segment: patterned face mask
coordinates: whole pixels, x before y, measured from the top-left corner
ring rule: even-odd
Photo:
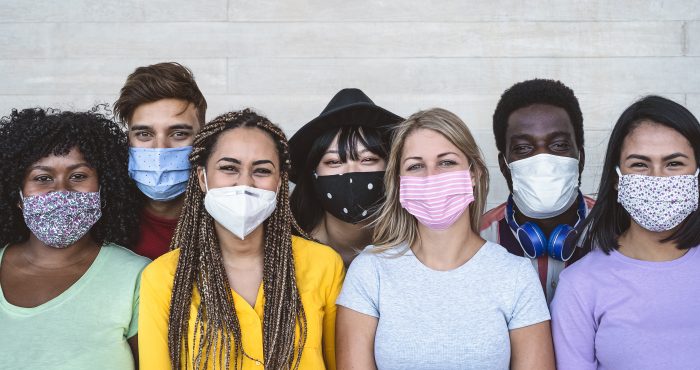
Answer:
[[[372,172],[352,172],[339,175],[319,176],[314,173],[315,182],[314,189],[323,209],[342,221],[355,224],[369,218],[384,196],[383,182],[385,171],[374,171]]]
[[[618,166],[616,170],[620,177],[618,184],[618,201],[630,215],[637,224],[650,231],[659,232],[670,230],[676,227],[698,208],[698,170],[694,175],[660,176],[652,176],[633,174],[622,175]]]
[[[184,193],[189,176],[190,165],[188,157],[192,150],[192,145],[178,148],[129,148],[129,174],[141,191],[151,199],[158,201],[168,201],[174,199]]]
[[[82,192],[68,191],[54,192],[33,196],[23,197],[20,190],[23,205],[22,210],[26,225],[36,237],[47,245],[56,248],[66,248],[84,236],[101,217],[101,211],[100,192]]]
[[[400,204],[422,224],[434,230],[443,230],[449,228],[469,206],[474,200],[471,176],[469,171],[453,171],[446,173],[424,177],[414,176],[400,176],[400,186],[399,190]]]

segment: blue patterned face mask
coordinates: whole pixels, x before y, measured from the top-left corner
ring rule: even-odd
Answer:
[[[157,201],[169,201],[184,193],[188,181],[190,165],[188,158],[192,150],[191,146],[174,148],[129,148],[129,163],[128,168],[130,177],[134,180],[141,191],[150,198]]]

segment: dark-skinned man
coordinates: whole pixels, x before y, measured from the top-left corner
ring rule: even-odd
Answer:
[[[493,129],[496,141],[500,169],[507,182],[510,193],[506,202],[486,213],[483,218],[481,235],[486,239],[503,245],[510,253],[530,258],[538,274],[548,302],[552,300],[560,272],[564,267],[582,257],[588,249],[576,244],[576,226],[587,214],[595,200],[583,196],[579,190],[580,176],[585,163],[583,125],[583,120],[578,101],[572,90],[559,81],[540,79],[534,79],[515,84],[504,92],[493,115]]]

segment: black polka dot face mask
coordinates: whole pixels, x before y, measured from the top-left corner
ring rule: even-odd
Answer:
[[[341,220],[350,223],[358,223],[368,218],[378,207],[384,196],[384,170],[374,172],[352,172],[339,175],[319,176],[314,173],[314,188],[324,210]]]

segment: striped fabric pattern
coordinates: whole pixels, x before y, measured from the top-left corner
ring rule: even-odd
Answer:
[[[445,229],[452,225],[474,199],[471,177],[469,171],[454,171],[430,176],[400,176],[400,204],[423,224],[433,229]]]

